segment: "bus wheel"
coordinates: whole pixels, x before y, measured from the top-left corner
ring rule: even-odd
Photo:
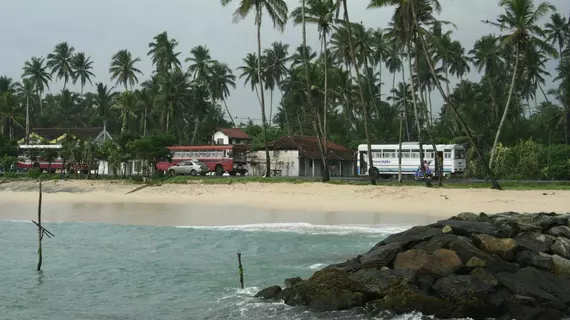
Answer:
[[[229,172],[229,175],[232,176],[236,176],[237,174],[237,172],[233,171]]]
[[[222,176],[224,172],[223,167],[221,165],[217,165],[215,168],[215,175],[218,176]]]

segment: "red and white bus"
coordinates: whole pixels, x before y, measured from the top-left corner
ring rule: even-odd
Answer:
[[[214,173],[219,176],[227,173],[232,176],[239,174],[244,175],[248,172],[247,165],[247,153],[249,149],[247,145],[205,145],[203,146],[172,146],[167,148],[171,151],[172,158],[172,162],[164,161],[158,162],[156,166],[157,170],[166,171],[172,166],[182,161],[186,161],[197,160],[203,163],[208,167],[209,171]]]
[[[20,156],[17,165],[19,170],[28,170],[32,168],[36,167],[45,172],[52,171],[50,172],[55,174],[56,170],[61,170],[63,167],[63,160],[60,158],[54,159],[50,164],[43,156],[34,157],[34,160],[27,156]],[[62,145],[20,145],[19,149],[24,152],[35,152],[31,150],[34,150],[38,153],[48,150],[54,150],[57,152],[61,149]]]

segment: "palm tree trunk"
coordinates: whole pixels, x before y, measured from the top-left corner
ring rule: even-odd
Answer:
[[[405,67],[402,66],[402,80],[404,91],[404,102],[405,122],[407,138],[407,141],[411,141],[410,127],[409,124],[409,115],[407,101],[407,84],[405,76]]]
[[[223,99],[221,99],[223,103],[227,113],[228,113],[228,117],[229,116],[232,123],[234,127],[236,126],[233,117],[232,117],[226,102],[225,99],[221,98]]]
[[[36,91],[36,92],[38,96],[38,98],[40,109],[40,114],[43,118],[43,108],[42,97],[40,92],[37,88]]]
[[[413,70],[411,58],[408,61],[408,66],[410,73],[410,82],[412,94],[412,100],[414,112],[414,116],[416,124],[418,143],[419,147],[420,165],[420,169],[423,173],[423,177],[427,187],[431,187],[431,184],[427,177],[427,173],[424,164],[424,154],[422,140],[422,133],[421,135],[422,128],[420,124],[419,118],[418,105],[416,97],[416,93],[414,81],[413,76]],[[410,44],[408,40],[408,52],[410,53],[412,52]]]
[[[348,30],[349,44],[352,66],[355,69],[361,103],[364,111],[364,124],[365,138],[367,146],[367,151],[370,181],[372,185],[376,185],[376,175],[371,173],[373,166],[373,161],[370,138],[368,127],[368,121],[369,117],[368,112],[368,108],[365,97],[357,62],[356,57],[355,50],[352,41],[352,28],[350,22],[347,5],[347,0],[342,0],[343,9],[344,13],[344,22]]]
[[[29,144],[30,126],[29,111],[29,97],[26,97],[26,140],[26,144]]]
[[[487,164],[480,149],[476,143],[470,130],[465,123],[460,115],[457,107],[449,98],[445,93],[443,89],[435,71],[434,66],[431,60],[431,57],[428,51],[428,47],[423,36],[419,33],[419,37],[423,51],[427,61],[427,63],[437,88],[445,102],[452,107],[457,120],[460,124],[466,135],[471,145],[475,150],[485,169],[492,182],[492,188],[495,189],[501,190],[501,186],[496,179],[494,174],[490,167]],[[412,9],[413,21],[416,27],[420,27],[413,7],[413,1],[412,4]]]
[[[321,172],[322,182],[326,182],[329,181],[329,174],[326,147],[327,143],[326,138],[326,129],[322,125],[318,107],[314,106],[312,102],[312,97],[309,67],[309,62],[307,46],[306,26],[305,7],[306,1],[302,0],[301,7],[302,25],[303,57],[304,63],[306,88],[307,92],[307,109],[312,110],[313,116],[313,125],[317,138],[317,142],[321,156]],[[326,116],[326,104],[324,108],[325,118]],[[325,59],[325,67],[326,65],[326,57]],[[326,100],[326,92],[325,94],[325,102]],[[325,73],[326,75],[326,68]]]
[[[123,118],[121,130],[121,133],[125,133],[127,128],[127,110],[125,109],[123,109]]]
[[[325,32],[323,32],[323,38],[322,36],[323,41],[324,51],[324,103],[323,116],[323,140],[324,142],[323,147],[325,155],[328,155],[327,145],[328,129],[327,125],[328,105],[328,65],[327,40],[327,36]]]
[[[287,126],[288,137],[289,136],[291,136],[291,125],[289,117],[288,110],[287,110],[284,105],[283,111],[283,115],[284,114]],[[279,83],[278,82],[278,86],[282,100],[283,98],[283,92],[281,88],[281,84]],[[235,126],[235,123],[234,124]]]
[[[198,116],[196,120],[196,122],[193,133],[191,140],[191,145],[193,145],[195,140],[200,122],[200,116]]]
[[[262,123],[264,143],[265,148],[266,162],[266,169],[265,176],[270,178],[271,169],[270,164],[270,160],[267,131],[267,123],[265,111],[265,99],[264,95],[262,74],[261,65],[261,57],[262,53],[261,44],[261,20],[262,14],[261,7],[258,3],[256,6],[256,23],[257,27],[258,61],[258,71],[257,69],[258,74],[261,108]]]
[[[492,169],[493,165],[494,158],[498,143],[501,132],[508,113],[509,107],[514,89],[516,82],[516,76],[518,68],[519,61],[520,59],[519,54],[519,50],[518,45],[515,52],[515,57],[516,59],[512,77],[511,84],[507,100],[500,123],[499,124],[492,148],[489,163],[489,168]]]
[[[399,139],[398,160],[398,182],[401,183],[402,181],[402,152],[401,154],[402,146],[403,126],[403,115],[404,117],[403,109],[401,109],[400,112],[399,134]]]

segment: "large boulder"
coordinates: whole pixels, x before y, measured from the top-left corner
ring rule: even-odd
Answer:
[[[392,270],[394,269],[383,270],[375,268],[365,268],[353,273],[349,277],[350,279],[358,282],[364,284],[366,291],[381,296],[385,295],[389,290],[389,289],[395,285],[406,284],[410,284],[417,280],[417,272],[413,270],[401,269],[403,270]]]
[[[431,225],[429,226],[424,226],[414,227],[410,229],[400,233],[391,235],[373,247],[371,251],[378,247],[382,246],[396,242],[400,243],[401,246],[406,249],[411,245],[424,241],[428,240],[437,235],[441,234],[441,229],[435,226]]]
[[[402,243],[398,242],[392,242],[385,245],[375,247],[364,255],[360,256],[360,262],[362,266],[367,268],[374,267],[381,267],[389,265],[395,258],[398,253],[402,251]]]
[[[469,236],[472,234],[484,234],[491,235],[497,237],[501,237],[505,236],[503,232],[498,228],[489,222],[472,221],[464,220],[454,220],[451,219],[447,220],[442,220],[437,222],[437,226],[444,227],[449,225],[452,229],[454,234],[465,236]]]
[[[551,245],[551,250],[553,253],[568,259],[569,257],[570,259],[570,239],[567,238],[562,236],[559,236],[554,242],[552,246]]]
[[[473,237],[473,241],[479,248],[488,253],[492,254],[496,254],[500,257],[506,261],[511,261],[515,252],[517,245],[515,240],[511,238],[496,238],[490,235],[484,234],[478,234]]]
[[[412,249],[399,254],[397,256],[394,263],[394,268],[402,270],[411,270],[438,277],[443,277],[456,271],[463,266],[462,261],[454,251],[447,249],[437,249],[432,254],[422,250]]]
[[[535,231],[525,232],[521,233],[514,238],[518,246],[524,248],[534,251],[539,252],[545,252],[550,251],[552,245],[553,245],[555,238],[552,236]]]
[[[456,313],[451,316],[456,317],[465,317],[478,310],[479,317],[492,317],[500,314],[500,310],[497,310],[489,301],[489,296],[496,291],[496,286],[489,281],[485,281],[479,277],[472,275],[455,275],[453,274],[440,279],[433,285],[433,289],[443,297],[461,307]]]

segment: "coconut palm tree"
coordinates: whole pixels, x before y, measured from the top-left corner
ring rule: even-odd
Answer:
[[[90,57],[85,55],[82,51],[73,56],[71,61],[71,65],[73,72],[74,77],[73,78],[74,85],[79,79],[81,87],[80,95],[83,97],[83,90],[86,83],[88,82],[92,84],[91,78],[96,76],[91,70],[93,69],[93,61],[91,61]]]
[[[283,79],[288,71],[287,64],[291,59],[288,53],[289,45],[279,42],[273,42],[270,47],[264,50],[265,62],[265,78],[270,80],[273,85],[271,87],[270,110],[270,122],[273,122],[273,91],[276,86],[280,92],[282,98],[283,96],[282,88],[281,88]],[[288,131],[290,136],[290,125],[289,120],[286,119]],[[288,117],[287,112],[284,113],[286,118]]]
[[[40,108],[40,113],[43,117],[42,96],[45,90],[45,89],[49,89],[49,82],[52,78],[50,74],[47,69],[49,67],[43,63],[45,62],[44,58],[38,57],[32,57],[30,60],[25,62],[23,69],[23,77],[31,80],[34,86],[37,95]]]
[[[245,85],[250,84],[251,86],[251,90],[256,92],[256,95],[261,104],[261,101],[259,87],[258,88],[260,74],[258,71],[259,64],[258,61],[258,56],[254,53],[248,53],[242,60],[244,64],[236,69],[242,73],[239,76],[240,79],[245,78],[244,81]]]
[[[8,91],[14,92],[18,89],[20,85],[18,82],[14,82],[13,79],[6,76],[0,76],[0,94],[1,94]]]
[[[235,122],[232,117],[226,102],[227,97],[230,95],[230,87],[234,89],[236,88],[236,82],[235,84],[236,77],[226,63],[215,62],[211,69],[211,77],[209,82],[211,95],[213,100],[221,100],[232,123],[235,127]]]
[[[143,74],[140,70],[135,67],[136,63],[141,61],[140,58],[134,58],[129,50],[124,49],[119,51],[114,55],[113,54],[111,65],[109,71],[111,74],[111,80],[116,81],[116,84],[122,84],[127,92],[131,88],[138,83],[138,79],[137,74]]]
[[[275,27],[282,31],[286,24],[288,16],[288,8],[286,2],[283,0],[266,0],[246,1],[242,0],[239,5],[234,14],[234,21],[236,22],[245,18],[251,13],[253,13],[255,17],[255,24],[257,28],[257,42],[258,46],[257,51],[257,56],[262,57],[261,32],[262,19],[264,11],[272,21]],[[265,108],[264,86],[263,85],[262,76],[261,59],[258,59],[258,64],[257,68],[258,74],[262,122],[264,137],[264,141],[266,152],[266,176],[269,177],[271,172],[267,132],[267,124]],[[232,0],[221,0],[221,5],[226,6],[233,1]]]
[[[568,37],[570,33],[570,21],[558,13],[555,13],[550,16],[550,21],[545,24],[545,29],[546,39],[550,44],[558,46],[558,50],[559,58],[562,59],[562,53],[564,49],[568,44]]]
[[[498,16],[497,22],[492,22],[488,21],[489,24],[499,27],[505,33],[499,37],[501,46],[514,50],[514,65],[511,76],[511,82],[506,104],[498,127],[490,155],[489,166],[492,170],[494,157],[502,130],[508,114],[509,108],[514,91],[517,77],[521,71],[519,68],[520,61],[524,61],[529,47],[536,46],[540,47],[544,51],[551,52],[555,51],[544,39],[544,31],[536,24],[554,8],[550,3],[542,2],[536,6],[533,0],[501,0],[499,4],[506,11]]]
[[[51,74],[57,79],[63,79],[64,83],[63,90],[65,90],[68,82],[75,77],[74,72],[72,65],[72,61],[74,54],[75,50],[73,46],[69,46],[67,42],[63,42],[56,45],[54,49],[54,52],[47,55],[47,67],[51,69]]]
[[[151,57],[152,62],[156,69],[156,73],[169,72],[176,69],[182,67],[178,57],[180,54],[180,52],[175,52],[176,47],[178,46],[178,42],[174,39],[169,39],[166,31],[159,34],[153,38],[153,42],[149,43],[150,50],[148,51],[147,55]]]
[[[212,72],[212,66],[216,61],[212,59],[209,50],[206,46],[201,45],[193,48],[190,52],[191,56],[184,61],[191,63],[188,68],[189,74],[195,79],[200,79],[205,82],[209,78]]]
[[[117,93],[113,91],[114,87],[108,88],[104,83],[98,82],[100,83],[96,83],[96,90],[93,101],[94,112],[93,114],[96,119],[101,119],[104,127],[106,127],[110,116],[111,109],[113,106]]]
[[[191,97],[191,91],[189,79],[190,75],[180,70],[177,70],[172,72],[159,75],[158,81],[161,87],[161,89],[155,99],[155,103],[162,108],[165,121],[165,131],[168,132],[172,129],[171,123],[177,121],[178,125],[175,129],[182,133],[181,124],[182,117],[175,117],[176,114],[182,114],[184,110],[189,108]],[[196,122],[200,123],[200,118],[196,117]]]
[[[23,79],[21,85],[17,86],[17,94],[19,97],[20,101],[25,101],[26,111],[26,143],[29,143],[30,125],[30,102],[33,103],[36,98],[35,90],[33,81],[30,79]]]
[[[129,91],[125,91],[120,94],[112,108],[116,109],[120,111],[120,118],[122,121],[121,129],[121,133],[127,132],[128,126],[129,118],[137,116],[134,111],[136,106],[136,97],[134,93]]]

